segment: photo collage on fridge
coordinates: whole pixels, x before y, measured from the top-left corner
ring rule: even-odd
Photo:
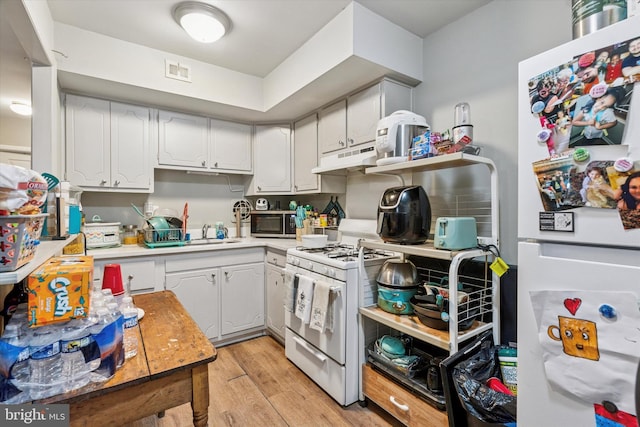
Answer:
[[[542,159],[531,159],[540,197],[545,211],[558,211],[583,207],[588,208],[617,209],[622,227],[627,230],[640,228],[640,164],[628,156],[620,155],[620,149],[640,141],[625,139],[625,127],[631,115],[633,90],[640,87],[640,36],[580,54],[539,75],[531,77],[527,83],[532,117],[540,123],[540,131],[532,137],[532,143],[546,145],[550,157]],[[590,150],[601,150],[611,148],[611,158],[592,159]]]

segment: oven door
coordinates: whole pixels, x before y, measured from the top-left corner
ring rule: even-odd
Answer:
[[[298,267],[287,265],[287,270],[294,272],[299,275],[304,275],[309,277],[315,281],[321,280],[331,284],[332,292],[335,292],[332,299],[333,321],[333,331],[326,330],[322,333],[316,330],[310,328],[309,324],[304,324],[293,312],[285,311],[285,323],[287,328],[340,364],[344,366],[346,358],[346,283],[326,277]]]

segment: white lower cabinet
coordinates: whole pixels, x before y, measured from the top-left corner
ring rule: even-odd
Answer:
[[[174,292],[178,299],[187,310],[205,335],[210,339],[218,339],[220,332],[220,313],[217,309],[220,305],[220,268],[212,268],[178,273],[166,274],[166,289]]]
[[[221,297],[222,328],[221,335],[226,335],[258,327],[264,327],[265,322],[264,309],[264,263],[259,263],[233,266],[222,268]]]
[[[164,289],[164,263],[160,260],[149,257],[142,257],[129,260],[118,258],[94,260],[94,282],[98,281],[98,286],[102,287],[102,280],[105,264],[119,264],[121,270],[123,281],[123,285],[128,288],[132,294],[158,291]]]
[[[225,343],[245,337],[250,334],[263,334],[265,326],[265,314],[264,248],[248,248],[244,249],[223,250],[168,256],[165,262],[166,275],[165,280],[166,289],[174,292],[182,304],[208,338],[217,343]]]
[[[265,268],[266,278],[266,326],[269,332],[278,340],[284,344],[285,334],[284,300],[286,293],[284,282],[284,269],[286,257],[286,253],[269,249],[267,251]]]

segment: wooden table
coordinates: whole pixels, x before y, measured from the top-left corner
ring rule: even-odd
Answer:
[[[209,398],[208,363],[216,359],[217,353],[214,347],[201,331],[171,291],[134,295],[134,304],[146,311],[139,323],[139,339],[138,354],[126,362],[109,381],[101,384],[90,384],[78,390],[38,401],[33,403],[66,403],[70,405],[70,422],[72,426],[99,426],[120,425],[162,412],[173,407],[190,402],[193,410],[193,424],[198,427],[207,425]]]

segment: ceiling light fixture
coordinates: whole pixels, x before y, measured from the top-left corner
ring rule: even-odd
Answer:
[[[216,41],[222,37],[229,31],[231,23],[228,17],[220,10],[208,4],[192,1],[186,1],[178,4],[173,11],[174,20],[194,39],[199,42],[206,43],[211,43]]]
[[[19,102],[15,102],[15,101],[10,104],[9,108],[15,113],[24,116],[31,116],[32,114],[32,107],[29,105],[25,103]]]

